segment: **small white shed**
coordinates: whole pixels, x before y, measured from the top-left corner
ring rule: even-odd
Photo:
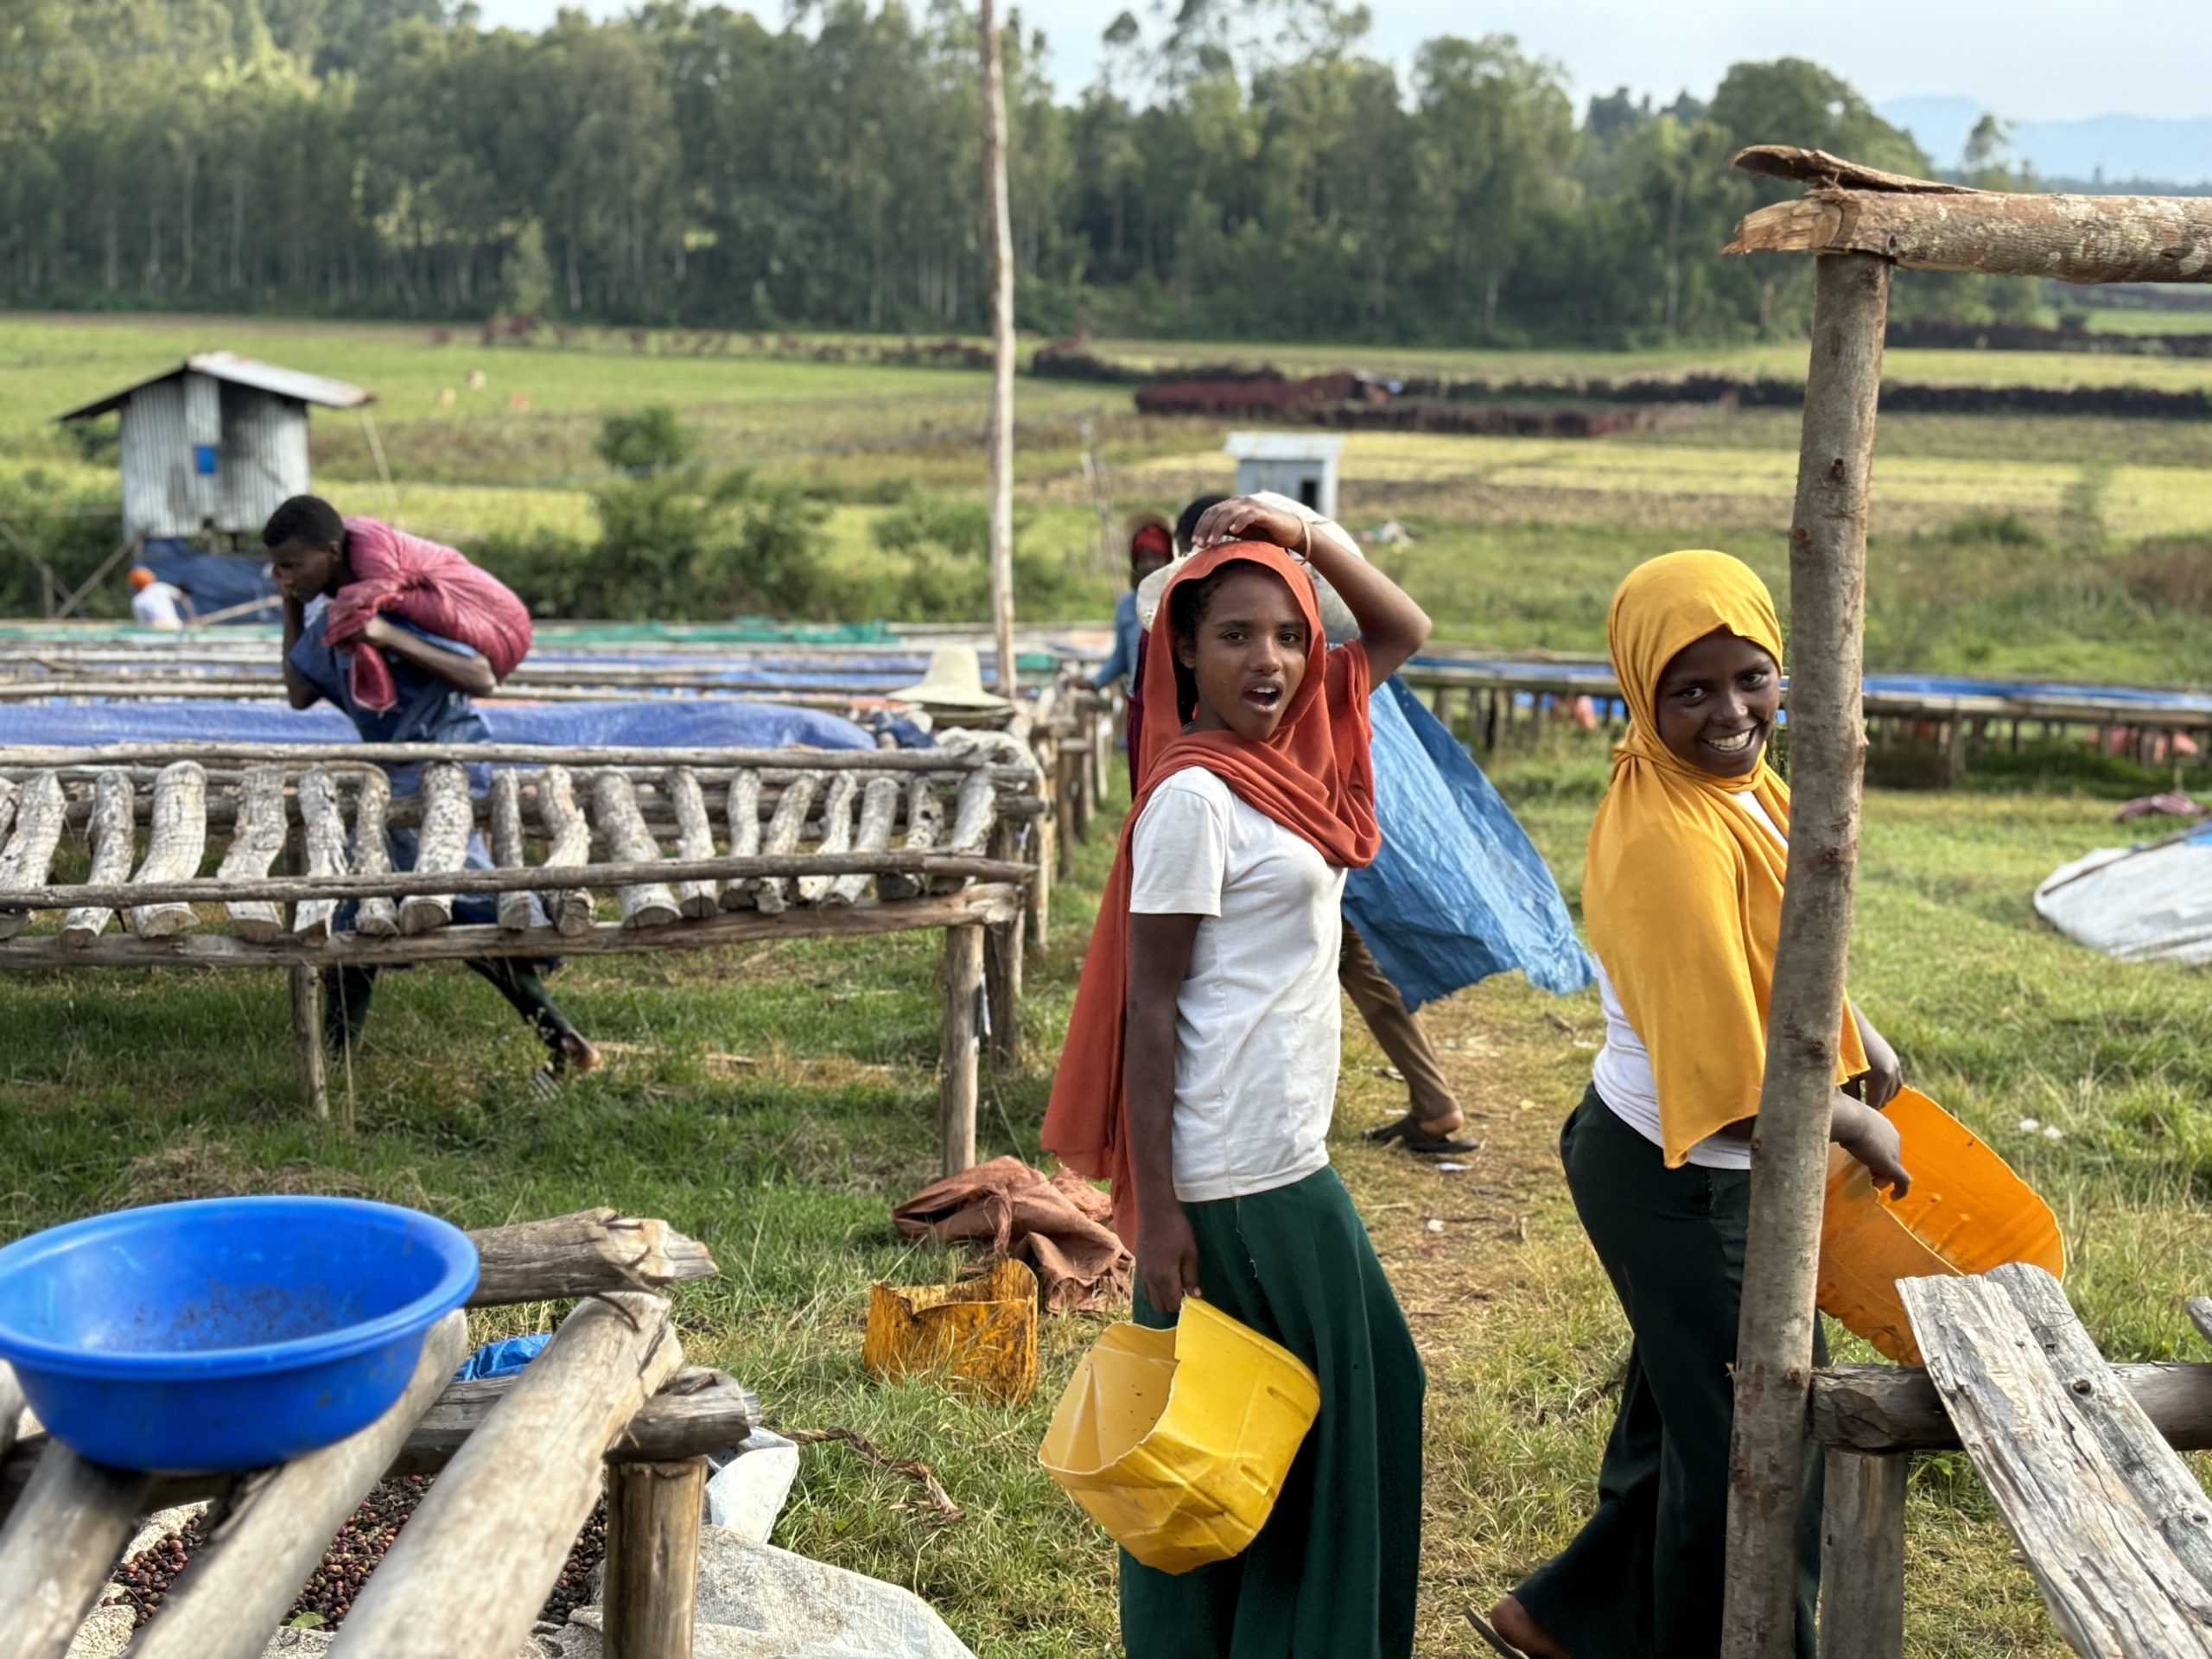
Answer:
[[[174,368],[60,415],[60,422],[84,419],[118,410],[124,530],[128,542],[195,537],[210,530],[219,538],[256,536],[278,504],[311,488],[308,438],[308,405],[355,409],[374,401],[372,394],[353,385],[220,351],[194,355]]]
[[[1336,518],[1341,437],[1306,433],[1232,431],[1225,445],[1226,453],[1237,461],[1236,492],[1240,495],[1270,490],[1294,499],[1331,518]]]

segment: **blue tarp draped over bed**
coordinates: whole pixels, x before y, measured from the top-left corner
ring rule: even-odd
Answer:
[[[1574,991],[1591,982],[1591,969],[1555,880],[1509,808],[1464,748],[1408,687],[1394,678],[1376,690],[1371,702],[1377,811],[1384,836],[1383,848],[1372,867],[1351,873],[1344,910],[1382,970],[1396,984],[1410,1008],[1445,996],[1496,973],[1519,969],[1535,986],[1555,992]]]
[[[835,749],[873,747],[872,735],[853,722],[817,711],[733,698],[702,697],[677,700],[483,705],[493,741],[535,745],[649,747],[776,747],[795,745]],[[296,712],[280,702],[208,699],[168,702],[121,702],[95,704],[0,703],[0,744],[85,747],[127,742],[200,741],[329,744],[356,741],[352,721],[327,705]]]

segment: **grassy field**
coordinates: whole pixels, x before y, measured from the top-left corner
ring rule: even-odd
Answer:
[[[550,1103],[527,1090],[532,1046],[496,999],[464,976],[429,968],[385,979],[366,1048],[341,1084],[353,1131],[304,1124],[296,1112],[279,981],[171,970],[0,978],[0,1236],[97,1208],[202,1192],[275,1189],[372,1192],[480,1224],[603,1202],[666,1217],[713,1244],[724,1274],[683,1298],[686,1351],[744,1376],[785,1427],[848,1426],[937,1468],[969,1519],[937,1526],[902,1483],[829,1446],[812,1450],[779,1541],[921,1590],[987,1659],[1074,1659],[1113,1649],[1111,1554],[1033,1465],[1050,1401],[1100,1320],[1052,1320],[1039,1397],[1013,1411],[869,1381],[858,1363],[867,1285],[948,1270],[899,1243],[887,1210],[934,1174],[935,999],[931,943],[912,937],[855,948],[797,944],[713,957],[582,959],[556,983],[613,1064]],[[974,494],[986,378],[974,371],[690,355],[696,339],[592,337],[588,351],[490,350],[417,327],[149,318],[97,321],[0,317],[0,489],[35,511],[99,511],[114,480],[46,423],[53,413],[199,349],[225,346],[373,386],[397,507],[350,417],[317,416],[317,475],[339,502],[461,541],[531,528],[588,538],[601,412],[669,401],[698,432],[702,459],[804,484],[828,505],[823,557],[855,580],[885,568],[874,527],[900,496]],[[2075,1255],[2075,1301],[2114,1358],[2193,1354],[2180,1302],[2207,1254],[2212,1025],[2197,975],[2102,962],[2040,927],[2027,894],[2050,867],[2114,838],[2108,794],[2141,790],[2147,774],[2078,791],[2079,762],[2061,756],[2014,788],[1870,798],[1854,983],[1923,1084],[2026,1170],[2059,1205]],[[1427,1014],[1486,1147],[1471,1173],[1452,1177],[1363,1146],[1355,1131],[1396,1109],[1376,1053],[1351,1036],[1336,1150],[1411,1314],[1432,1370],[1433,1435],[1422,1652],[1465,1652],[1459,1608],[1489,1598],[1569,1535],[1585,1510],[1625,1336],[1572,1216],[1550,1147],[1599,1030],[1596,1004],[1493,982]],[[1883,421],[1870,565],[1869,660],[1879,666],[2212,683],[2212,436],[2180,422],[1895,416]],[[1798,433],[1793,413],[1754,410],[1580,443],[1357,433],[1346,447],[1343,516],[1358,530],[1395,518],[1414,539],[1375,550],[1459,642],[1599,650],[1607,595],[1630,564],[1672,546],[1724,546],[1778,580]],[[1092,511],[1076,422],[1094,423],[1122,512],[1228,486],[1223,423],[1138,421],[1119,389],[1024,381],[1020,474],[1026,548],[1062,552],[1077,571],[1061,613],[1103,617],[1116,578],[1089,562]],[[1911,1495],[1912,1651],[1974,1657],[2062,1652],[1974,1478],[1956,1458],[1920,1463]],[[988,1084],[985,1150],[1037,1156],[1036,1134],[1106,849],[1086,847],[1031,976],[1021,1065]],[[1384,353],[1317,346],[1268,348],[1268,360],[1503,375],[1801,370],[1802,347],[1653,354]],[[1499,780],[1571,889],[1603,761],[1575,747],[1502,762]],[[1897,377],[2212,385],[2212,362],[1897,352]],[[1104,350],[1193,363],[1255,354],[1252,347],[1107,341]],[[552,1319],[537,1307],[482,1319],[487,1337]]]
[[[98,320],[0,318],[0,491],[17,480],[23,512],[90,511],[113,497],[112,465],[84,463],[50,413],[200,348],[221,343],[370,385],[394,483],[382,483],[358,422],[320,414],[314,429],[318,480],[344,509],[379,512],[467,547],[491,535],[596,535],[590,489],[607,475],[592,447],[602,412],[664,400],[679,408],[707,467],[748,466],[806,487],[831,504],[822,554],[840,592],[866,592],[886,569],[872,533],[890,500],[915,493],[973,497],[986,377],[974,370],[777,360],[735,337],[728,356],[696,356],[699,336],[588,334],[578,349],[482,347],[467,330],[444,341],[423,327],[148,318]],[[1884,419],[1875,478],[1870,661],[1881,667],[2176,682],[2212,681],[2212,435],[2193,423],[2037,416],[1904,416]],[[1355,432],[1345,445],[1343,516],[1357,529],[1397,518],[1419,539],[1382,556],[1419,587],[1446,639],[1491,645],[1599,649],[1605,594],[1634,559],[1676,545],[1718,544],[1777,569],[1796,461],[1794,411],[1715,412],[1592,442]],[[1022,544],[1074,573],[1039,617],[1101,619],[1113,601],[1118,573],[1099,562],[1079,424],[1093,429],[1119,510],[1164,509],[1232,481],[1221,422],[1139,420],[1120,389],[1026,379],[1020,388]],[[1777,346],[1609,357],[1588,353],[1410,353],[1398,367],[1504,374],[1637,373],[1708,366],[1794,373],[1802,348]],[[1897,353],[1888,358],[1893,375],[2065,380],[2078,374],[2212,378],[2212,362],[2036,353]],[[1197,362],[1234,353],[1202,344],[1123,341],[1104,349]],[[1289,345],[1261,353],[1288,363],[1344,360],[1341,348]]]
[[[946,1265],[899,1242],[887,1209],[933,1177],[934,957],[927,941],[905,937],[857,948],[793,944],[707,957],[584,959],[556,982],[565,1002],[613,1054],[610,1070],[547,1103],[525,1089],[531,1046],[495,997],[450,969],[388,976],[349,1089],[353,1134],[302,1122],[293,1098],[281,983],[274,976],[85,973],[0,978],[0,1029],[46,1036],[8,1044],[0,1136],[0,1234],[116,1204],[248,1189],[357,1192],[424,1205],[476,1225],[603,1202],[668,1217],[711,1243],[724,1274],[682,1297],[686,1353],[742,1376],[785,1427],[848,1426],[935,1467],[969,1518],[936,1525],[905,1484],[827,1446],[810,1451],[779,1542],[922,1591],[986,1659],[1067,1659],[1112,1650],[1111,1552],[1033,1465],[1048,1408],[1098,1319],[1051,1320],[1039,1396],[1018,1410],[978,1406],[925,1385],[878,1386],[858,1363],[868,1284],[932,1280]],[[2212,1241],[2203,1197],[2212,1139],[2212,1027],[2197,975],[2102,963],[2038,926],[2026,895],[2051,865],[2111,838],[2103,800],[2054,795],[1876,793],[1869,805],[1854,988],[1898,1043],[1912,1075],[2028,1173],[2061,1209],[2075,1263],[2070,1288],[2092,1332],[2113,1357],[2193,1357],[2197,1344],[2181,1311]],[[1335,1149],[1415,1325],[1433,1377],[1423,1653],[1462,1652],[1459,1608],[1491,1595],[1569,1535],[1586,1505],[1625,1334],[1567,1206],[1549,1145],[1586,1071],[1600,1017],[1590,995],[1555,1000],[1498,980],[1426,1013],[1485,1150],[1458,1177],[1363,1147],[1355,1132],[1396,1109],[1378,1058],[1351,1021]],[[1975,1479],[1955,1459],[1923,1459],[1910,1510],[1913,1653],[1995,1656],[2063,1653]],[[988,1082],[984,1151],[1037,1156],[1036,1129],[1107,842],[1086,848],[1030,982],[1020,1067]],[[1508,764],[1501,780],[1571,892],[1601,768],[1589,754]],[[480,1318],[483,1337],[546,1323],[549,1306]],[[2028,1116],[2062,1131],[2056,1141],[2019,1127]]]

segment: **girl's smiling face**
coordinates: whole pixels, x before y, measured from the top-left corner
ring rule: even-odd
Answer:
[[[1255,743],[1273,736],[1304,679],[1310,634],[1305,614],[1287,584],[1272,571],[1255,565],[1230,565],[1214,581],[1208,581],[1193,624],[1176,635],[1177,658],[1190,675],[1197,694],[1192,728],[1196,730],[1229,730]]]
[[[1756,772],[1781,704],[1781,675],[1775,659],[1760,645],[1724,630],[1717,630],[1681,650],[1669,663],[1656,684],[1655,715],[1660,739],[1676,757],[1704,772],[1723,778],[1747,778]]]

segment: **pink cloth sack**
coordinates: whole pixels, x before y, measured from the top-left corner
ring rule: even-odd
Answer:
[[[387,612],[430,633],[466,645],[483,655],[497,680],[504,681],[526,656],[532,640],[528,609],[512,590],[452,548],[401,532],[374,518],[346,518],[346,554],[356,580],[340,589],[330,603],[325,633],[330,645],[351,652],[350,687],[354,702],[376,713],[390,709],[397,701],[397,686],[383,652],[357,643],[372,617]]]

